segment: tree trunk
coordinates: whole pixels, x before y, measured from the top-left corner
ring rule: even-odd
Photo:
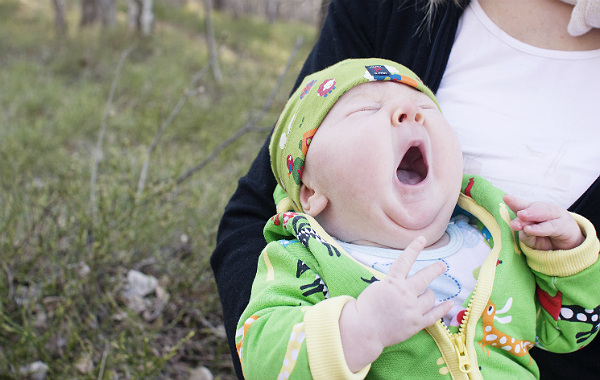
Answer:
[[[225,9],[225,0],[213,0],[213,9],[221,11]]]
[[[128,0],[128,24],[131,29],[135,30],[139,30],[141,26],[140,17],[141,7],[140,0]]]
[[[115,25],[116,21],[116,11],[115,0],[99,0],[99,5],[101,12],[102,19],[102,23],[104,27],[111,27]]]
[[[65,19],[65,7],[64,0],[53,0],[53,4],[55,9],[55,27],[57,35],[61,37],[65,35],[67,31],[67,25]]]
[[[241,1],[242,0],[230,0],[226,2],[227,4],[226,6],[229,11],[232,15],[233,19],[236,20],[240,18],[241,16],[245,14],[244,11],[244,6]]]
[[[267,18],[269,24],[272,24],[277,20],[279,12],[279,8],[280,4],[279,0],[267,0],[266,4],[266,8]]]
[[[99,13],[98,6],[96,0],[81,0],[81,17],[80,26],[86,26],[90,25],[94,23],[98,20]]]
[[[152,31],[154,18],[153,11],[153,0],[129,0],[128,5],[128,20],[129,26],[137,31],[140,31],[143,36],[150,36]]]
[[[216,44],[214,35],[214,31],[212,23],[212,18],[211,14],[212,10],[212,0],[204,0],[205,9],[205,13],[207,33],[207,41],[209,49],[210,55],[210,60],[213,71],[213,74],[217,82],[221,83],[222,79],[222,75],[219,64],[218,57],[218,53],[216,49]]]

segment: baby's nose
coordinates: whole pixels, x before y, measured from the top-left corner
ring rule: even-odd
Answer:
[[[406,99],[402,99],[395,102],[394,106],[394,110],[392,116],[392,123],[397,126],[407,123],[411,123],[415,122],[419,124],[423,124],[424,120],[424,116],[422,113],[420,108],[414,101]]]

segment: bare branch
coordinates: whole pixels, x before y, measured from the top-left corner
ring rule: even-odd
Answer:
[[[14,278],[8,266],[5,261],[2,261],[2,266],[5,272],[7,277],[8,289],[8,299],[12,299],[14,295],[14,286],[13,282]]]
[[[106,361],[110,347],[109,343],[107,342],[105,342],[105,348],[102,355],[101,364],[98,376],[98,380],[102,380],[104,376],[104,373]]]
[[[139,199],[143,192],[145,185],[151,155],[167,127],[170,125],[177,116],[189,98],[199,93],[198,87],[198,83],[210,66],[209,62],[201,71],[194,76],[188,88],[167,119],[161,126],[159,129],[146,153],[146,158],[143,165],[138,183],[136,198]]]
[[[104,136],[107,126],[107,121],[116,88],[124,62],[127,57],[133,50],[135,46],[131,46],[122,53],[117,67],[116,74],[110,89],[109,96],[106,103],[96,146],[93,155],[93,162],[91,171],[90,190],[90,204],[91,210],[92,226],[95,227],[97,223],[97,208],[96,191],[97,173],[99,162],[102,156],[102,148]]]
[[[212,9],[213,7],[212,0],[204,0],[205,12],[205,19],[207,31],[207,41],[209,49],[210,57],[210,62],[213,69],[213,74],[217,83],[221,83],[223,78],[220,68],[214,33],[214,29],[212,21]]]
[[[210,162],[215,159],[218,153],[234,142],[242,136],[253,129],[255,125],[247,124],[239,130],[232,136],[220,144],[217,148],[212,151],[210,155],[206,158],[199,164],[192,168],[188,170],[183,174],[177,178],[176,183],[178,185],[182,183],[190,177],[196,172],[200,170],[206,166]]]
[[[256,125],[265,115],[271,106],[293,62],[293,60],[298,52],[303,42],[303,38],[299,36],[283,71],[280,75],[277,82],[265,104],[259,113],[245,125],[241,128],[232,136],[223,142],[211,152],[211,154],[196,166],[188,170],[177,178],[176,183],[178,185],[189,179],[192,175],[200,170],[217,157],[218,153],[241,137],[243,135],[256,129]]]

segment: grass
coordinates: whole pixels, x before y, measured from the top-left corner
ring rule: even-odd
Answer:
[[[272,107],[260,124],[269,128],[275,121],[314,38],[315,27],[298,24],[270,24],[255,18],[232,19],[221,13],[214,13],[215,33],[220,46],[223,83],[216,83],[208,71],[200,80],[198,94],[189,98],[150,156],[148,175],[142,195],[136,195],[141,169],[153,139],[208,58],[201,7],[184,6],[174,1],[155,2],[157,20],[152,38],[141,38],[125,28],[125,9],[120,9],[117,26],[107,31],[98,26],[82,29],[77,26],[79,7],[69,1],[69,33],[63,40],[54,36],[51,2],[4,0],[0,3],[0,220],[0,379],[24,379],[23,368],[39,361],[47,366],[47,379],[188,379],[190,369],[206,366],[218,380],[234,378],[222,325],[220,305],[209,263],[222,210],[234,190],[238,178],[245,173],[267,135],[267,131],[247,133],[177,187],[174,182],[183,173],[208,157],[212,151],[249,121],[262,108],[288,58],[298,36],[304,37],[304,44]],[[157,290],[143,299],[142,309],[134,310],[124,296],[131,269],[156,278],[168,299]],[[132,47],[131,53],[125,58],[108,112],[95,184],[91,182],[94,154],[108,98],[122,53]]]

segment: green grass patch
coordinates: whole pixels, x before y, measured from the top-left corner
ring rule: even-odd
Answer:
[[[124,9],[120,9],[118,25],[108,31],[99,26],[79,29],[77,2],[67,1],[69,32],[63,40],[54,35],[51,2],[43,6],[28,0],[3,0],[0,4],[0,230],[0,248],[3,260],[0,269],[0,378],[22,378],[26,366],[43,361],[49,379],[143,379],[154,378],[187,379],[191,368],[204,365],[219,379],[232,379],[233,373],[222,326],[220,305],[209,263],[221,214],[241,175],[245,172],[267,136],[267,131],[247,133],[178,187],[173,183],[182,174],[204,160],[220,145],[261,110],[285,65],[299,35],[305,42],[271,109],[260,123],[261,128],[272,126],[289,93],[302,62],[314,40],[315,27],[298,24],[272,24],[251,17],[234,20],[223,14],[214,13],[215,34],[219,45],[223,82],[217,84],[209,69],[198,82],[196,95],[189,97],[149,157],[149,168],[143,192],[138,195],[138,182],[150,145],[161,127],[183,97],[195,75],[202,71],[209,58],[202,10],[169,1],[156,2],[156,23],[152,38],[141,38],[126,27]],[[155,278],[160,288],[142,298],[138,309],[126,298],[128,273],[133,270]],[[130,47],[132,52],[125,58],[110,106],[105,109],[121,56]],[[106,111],[106,127],[97,161],[95,151]],[[98,170],[95,184],[90,180],[94,166]]]

